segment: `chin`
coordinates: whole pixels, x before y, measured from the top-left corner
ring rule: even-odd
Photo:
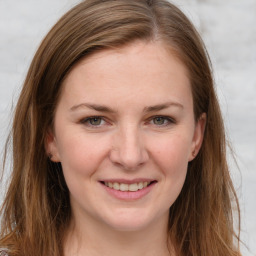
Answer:
[[[125,232],[136,232],[144,230],[149,226],[149,223],[141,222],[137,222],[132,220],[128,222],[121,221],[123,222],[108,223],[111,228],[116,231]]]
[[[142,231],[148,228],[152,225],[152,227],[156,221],[157,223],[157,220],[153,217],[155,216],[150,216],[149,214],[140,212],[138,211],[130,211],[129,213],[130,208],[124,212],[117,214],[111,216],[111,218],[105,220],[108,226],[117,231],[121,231],[125,232],[125,231],[129,232]]]

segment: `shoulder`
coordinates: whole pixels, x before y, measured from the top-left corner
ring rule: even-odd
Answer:
[[[3,249],[0,248],[0,256],[8,256],[7,250]]]

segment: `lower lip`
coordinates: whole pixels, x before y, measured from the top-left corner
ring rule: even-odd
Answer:
[[[156,182],[144,188],[137,191],[132,192],[130,191],[122,191],[113,189],[108,187],[101,183],[101,184],[106,191],[112,196],[118,199],[132,201],[132,200],[136,200],[140,199],[148,194],[153,188],[156,183]]]

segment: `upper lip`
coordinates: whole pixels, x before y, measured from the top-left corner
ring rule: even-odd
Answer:
[[[131,184],[143,182],[151,182],[156,181],[155,179],[143,178],[138,178],[134,179],[108,179],[100,180],[100,182],[107,182],[116,183],[114,182],[118,183]]]

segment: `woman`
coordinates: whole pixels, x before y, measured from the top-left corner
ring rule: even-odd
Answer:
[[[234,200],[239,214],[238,200],[230,177],[226,159],[225,135],[219,105],[216,97],[207,53],[199,36],[191,23],[179,9],[165,0],[104,0],[87,0],[78,5],[61,18],[44,39],[32,62],[17,105],[12,131],[13,153],[13,172],[10,185],[3,205],[0,243],[3,253],[10,255],[143,255],[239,255],[239,236],[234,232],[232,209]]]

